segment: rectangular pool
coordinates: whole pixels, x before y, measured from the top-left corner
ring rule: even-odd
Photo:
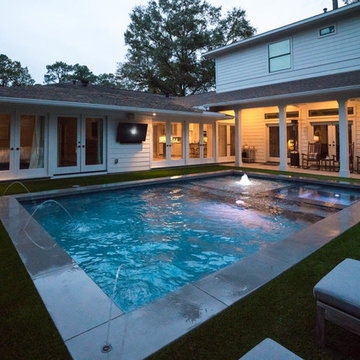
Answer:
[[[182,286],[254,253],[271,243],[278,241],[360,200],[360,191],[294,182],[251,179],[252,185],[242,186],[238,176],[225,176],[174,183],[58,197],[56,201],[69,211],[71,216],[53,202],[48,202],[37,208],[41,202],[21,202],[31,214],[37,209],[34,217],[72,257],[80,266],[108,295],[112,296],[114,281],[118,267],[122,264],[115,298],[115,302],[123,311],[128,312],[167,294]]]

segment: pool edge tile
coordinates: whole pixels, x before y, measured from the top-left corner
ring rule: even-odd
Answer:
[[[223,304],[190,284],[189,284],[168,295],[134,311],[121,315],[112,321],[110,330],[110,342],[114,349],[108,354],[100,354],[101,347],[105,342],[107,323],[65,342],[70,352],[75,359],[98,359],[103,356],[109,359],[141,359],[150,355],[220,312],[227,307]],[[151,343],[147,340],[151,337]],[[126,332],[126,337],[122,336]]]

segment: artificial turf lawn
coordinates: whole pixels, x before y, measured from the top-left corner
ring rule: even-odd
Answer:
[[[360,359],[360,339],[334,326],[329,327],[328,338],[334,347],[323,352],[318,350],[314,342],[315,304],[312,295],[312,288],[319,279],[344,258],[349,257],[360,259],[360,223],[326,246],[263,287],[153,356],[160,359],[236,359],[266,337],[270,337],[307,359]],[[1,280],[0,303],[0,359],[66,359],[70,357],[54,325],[4,228],[0,224],[0,272]],[[39,191],[70,187],[74,185],[90,185],[135,180],[230,169],[229,167],[212,165],[185,168],[157,170],[111,175],[104,175],[62,179],[29,181],[25,182],[30,191]],[[14,185],[8,193],[25,192],[21,185]],[[279,172],[271,170],[245,169],[251,171],[279,174]],[[340,178],[309,175],[309,177],[324,179],[345,180]],[[1,183],[0,194],[6,189],[9,183]],[[305,177],[305,174],[283,173],[288,175]],[[352,179],[355,183],[360,181]]]
[[[350,333],[332,324],[328,324],[326,338],[328,346],[325,350],[320,350],[315,343],[315,318],[316,308],[312,290],[315,284],[335,266],[344,259],[348,257],[360,260],[360,223],[314,253],[304,260],[245,298],[237,302],[227,309],[152,356],[151,360],[166,359],[238,359],[265,338],[269,337],[283,345],[304,359],[360,359],[360,337]]]

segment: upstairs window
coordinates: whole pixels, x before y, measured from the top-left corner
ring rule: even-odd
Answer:
[[[319,31],[319,35],[322,36],[331,35],[329,34],[334,34],[336,30],[335,25],[333,25],[323,28],[322,27]]]
[[[290,39],[270,44],[269,47],[269,72],[274,72],[291,68],[291,52]]]

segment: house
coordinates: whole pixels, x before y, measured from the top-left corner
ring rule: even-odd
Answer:
[[[360,31],[360,3],[354,3],[283,27],[208,52],[204,56],[215,59],[216,67],[216,92],[177,98],[141,92],[104,88],[84,83],[76,83],[0,89],[0,180],[25,178],[70,176],[93,173],[112,173],[172,166],[235,161],[238,166],[242,165],[243,153],[251,149],[255,162],[279,164],[280,171],[288,169],[291,154],[309,153],[309,144],[316,143],[322,164],[333,170],[338,163],[340,176],[349,176],[351,165],[360,154]]]
[[[204,99],[183,99],[182,104],[204,106],[212,111],[218,111],[235,116],[236,165],[242,165],[242,148],[250,146],[255,147],[255,162],[279,162],[281,170],[287,170],[290,152],[308,153],[309,143],[319,143],[319,156],[325,164],[327,159],[339,164],[340,176],[349,176],[349,172],[360,153],[360,2],[338,8],[337,1],[333,1],[334,9],[315,16],[206,53],[206,57],[215,59],[216,67],[216,93],[208,94]]]
[[[232,118],[225,114],[201,110],[176,103],[173,98],[155,94],[107,88],[88,84],[75,83],[25,87],[0,88],[0,180],[25,178],[70,176],[92,173],[96,174],[146,170],[156,167],[215,162],[215,125],[217,120],[224,120]],[[137,132],[141,133],[145,130],[142,138],[137,137]]]

